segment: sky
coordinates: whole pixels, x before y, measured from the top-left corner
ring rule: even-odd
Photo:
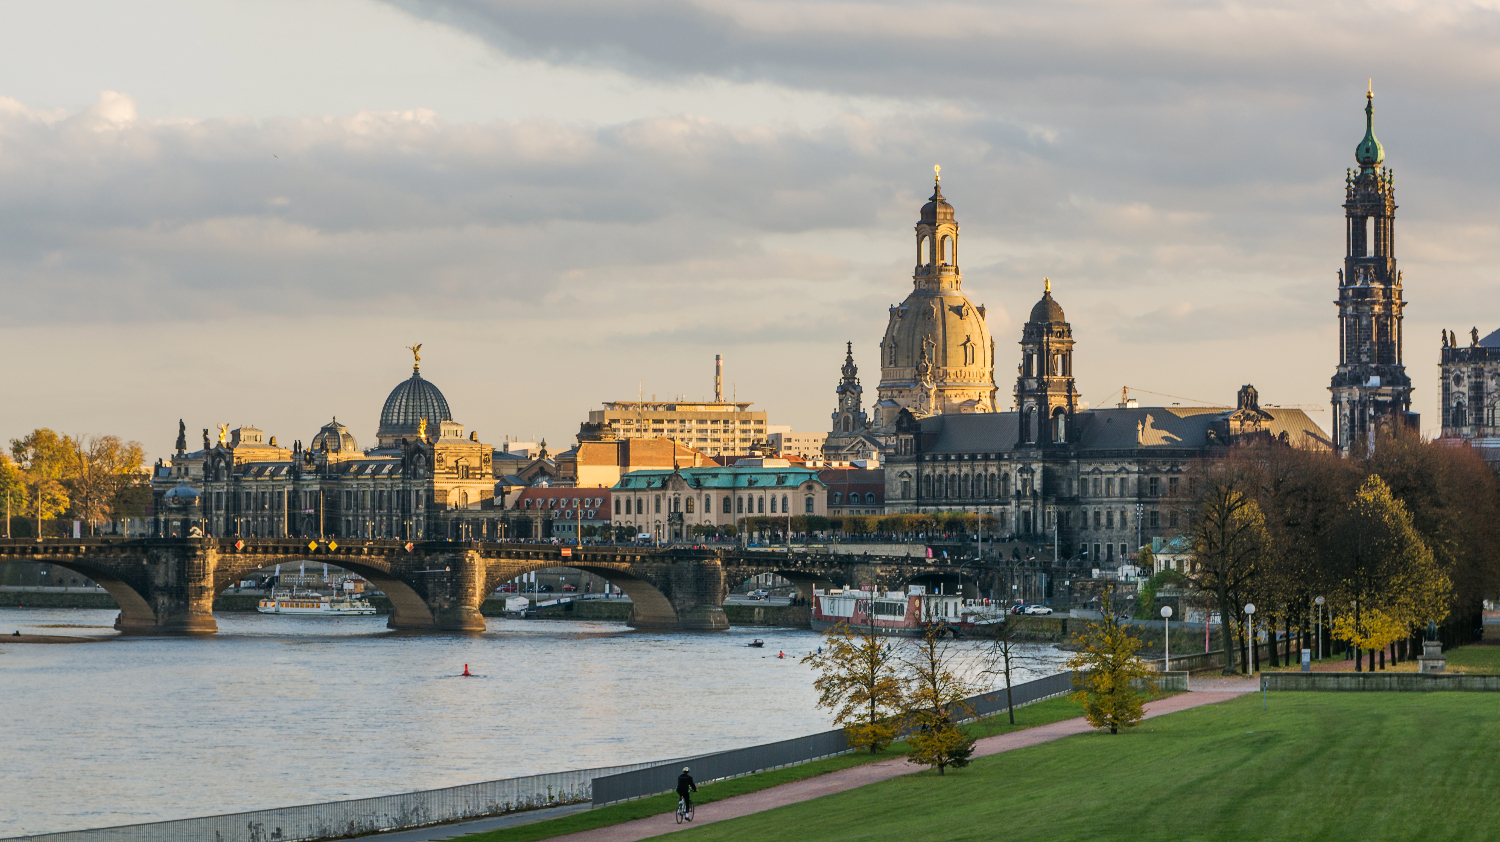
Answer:
[[[443,388],[457,420],[487,441],[548,439],[554,450],[570,443],[589,410],[608,400],[712,396],[713,355],[724,355],[726,390],[799,431],[826,431],[847,340],[873,397],[887,309],[911,290],[915,223],[937,163],[959,222],[964,290],[986,309],[997,347],[999,399],[1008,407],[1021,324],[1048,276],[1073,328],[1078,385],[1090,405],[1111,405],[1125,385],[1144,403],[1231,403],[1241,384],[1254,383],[1264,404],[1303,405],[1326,430],[1329,379],[1336,364],[1336,273],[1343,256],[1343,179],[1363,132],[1365,91],[1373,77],[1377,131],[1396,179],[1398,255],[1406,283],[1405,358],[1426,432],[1436,433],[1439,331],[1499,328],[1496,150],[1500,140],[1500,9],[1495,2],[884,2],[880,0],[194,0],[0,3],[0,351],[11,363],[0,403],[0,440],[40,427],[137,439],[153,457],[168,455],[181,417],[190,429],[251,423],[289,445],[335,417],[370,445],[386,393],[410,373],[408,345],[423,343],[423,375]]]

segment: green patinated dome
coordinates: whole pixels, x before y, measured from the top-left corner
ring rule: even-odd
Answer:
[[[1372,170],[1382,164],[1384,160],[1384,154],[1383,147],[1375,136],[1373,129],[1373,93],[1367,95],[1367,105],[1365,110],[1367,119],[1367,129],[1364,137],[1356,149],[1356,159],[1363,170]]]

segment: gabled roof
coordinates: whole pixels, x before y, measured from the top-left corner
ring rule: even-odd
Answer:
[[[763,467],[713,467],[709,468],[683,468],[676,471],[666,470],[653,470],[633,471],[624,475],[614,487],[615,490],[640,490],[665,487],[672,476],[679,475],[692,488],[728,488],[757,489],[794,488],[810,480],[821,483],[817,471],[798,467],[767,468]]]

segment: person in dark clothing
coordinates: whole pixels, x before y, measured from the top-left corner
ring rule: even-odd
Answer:
[[[689,810],[692,804],[690,794],[692,792],[696,792],[697,788],[690,773],[690,767],[685,767],[679,777],[677,783],[676,792],[684,801]]]

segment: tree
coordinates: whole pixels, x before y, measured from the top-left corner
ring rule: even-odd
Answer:
[[[1074,684],[1076,691],[1069,697],[1083,708],[1087,721],[1096,728],[1109,728],[1111,734],[1117,734],[1121,727],[1134,727],[1143,718],[1144,688],[1151,682],[1153,675],[1148,664],[1136,654],[1142,645],[1140,639],[1129,633],[1106,607],[1103,619],[1089,624],[1077,639],[1083,648],[1069,660],[1068,667],[1075,671]]]
[[[818,706],[833,711],[835,723],[844,727],[851,746],[867,747],[872,754],[892,743],[899,730],[899,721],[894,718],[901,709],[902,689],[891,647],[871,628],[856,628],[842,622],[826,633],[824,651],[806,656],[802,662],[812,664],[819,674],[813,685],[819,694]]]
[[[1041,663],[1041,659],[1033,653],[1037,650],[1024,648],[1022,644],[1032,623],[1029,618],[1018,616],[1002,616],[1001,621],[990,625],[990,642],[985,657],[985,673],[1003,678],[1010,725],[1015,723],[1014,705],[1012,695],[1014,673],[1021,667],[1033,663]]]
[[[1243,464],[1232,460],[1207,466],[1201,477],[1195,477],[1200,490],[1189,524],[1189,537],[1194,558],[1189,579],[1195,587],[1215,596],[1220,611],[1225,643],[1224,675],[1235,673],[1234,621],[1237,617],[1239,601],[1252,581],[1266,542],[1264,517],[1252,494],[1256,489],[1253,473]]]
[[[1150,576],[1143,585],[1139,595],[1135,602],[1134,619],[1143,620],[1154,620],[1158,618],[1156,600],[1156,594],[1159,588],[1169,585],[1176,585],[1186,582],[1186,577],[1175,570],[1167,568]],[[1143,553],[1148,551],[1143,549]]]
[[[92,534],[98,522],[111,519],[120,503],[122,493],[129,488],[143,468],[144,452],[139,442],[125,442],[115,435],[63,439],[69,450],[64,483],[69,491],[74,516],[88,523]]]
[[[1371,475],[1348,506],[1346,516],[1333,531],[1326,555],[1330,568],[1338,577],[1333,625],[1334,634],[1362,650],[1378,650],[1409,635],[1411,628],[1429,621],[1442,621],[1447,615],[1451,583],[1414,526],[1411,514],[1379,476]]]
[[[4,537],[11,537],[9,517],[13,514],[23,514],[26,510],[26,490],[21,471],[7,455],[0,453],[0,496],[4,496],[7,515]]]
[[[921,636],[910,639],[903,661],[906,719],[910,731],[908,757],[910,761],[937,768],[941,776],[949,765],[958,768],[968,765],[975,741],[955,722],[974,713],[965,700],[975,688],[960,675],[958,660],[960,656],[944,624],[936,622],[923,623]]]
[[[36,522],[36,536],[41,537],[43,520],[54,517],[66,509],[69,501],[63,481],[67,477],[72,448],[71,441],[49,429],[41,428],[22,439],[10,441],[12,455],[21,472],[22,481],[30,501],[29,507]]]

